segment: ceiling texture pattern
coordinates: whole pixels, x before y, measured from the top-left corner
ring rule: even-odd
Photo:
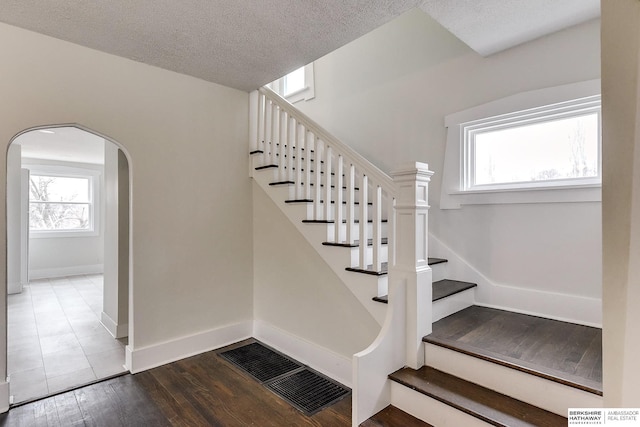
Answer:
[[[0,21],[12,25],[105,52],[242,90],[253,90],[352,41],[414,7],[420,7],[480,54],[486,55],[599,16],[599,0],[259,0],[0,0]]]

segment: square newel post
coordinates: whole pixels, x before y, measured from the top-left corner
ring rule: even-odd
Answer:
[[[416,370],[424,365],[423,337],[431,333],[432,327],[432,271],[428,264],[428,185],[433,172],[428,170],[428,164],[417,162],[404,165],[392,173],[397,193],[395,209],[396,239],[395,262],[392,262],[390,279],[406,281],[406,365]]]

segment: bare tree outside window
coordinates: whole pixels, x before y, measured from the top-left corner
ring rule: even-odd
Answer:
[[[29,191],[30,195],[29,212],[29,226],[31,231],[81,230],[89,230],[91,226],[91,220],[90,179],[83,177],[68,177],[35,175],[30,176]]]

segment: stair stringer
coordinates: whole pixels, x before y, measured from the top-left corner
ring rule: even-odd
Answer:
[[[349,272],[344,269],[351,266],[351,253],[337,248],[323,245],[322,243],[327,240],[328,233],[333,230],[334,224],[311,224],[302,222],[307,216],[310,205],[304,204],[289,204],[285,203],[290,194],[289,189],[285,187],[273,187],[268,184],[277,180],[276,171],[267,169],[253,172],[253,179],[286,216],[289,220],[303,236],[344,284],[381,326],[384,322],[388,306],[373,301],[372,297],[378,294],[379,290],[387,287],[387,275],[378,276]]]

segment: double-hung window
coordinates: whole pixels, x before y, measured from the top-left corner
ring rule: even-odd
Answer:
[[[29,228],[32,237],[62,237],[96,235],[98,231],[97,192],[99,176],[91,171],[75,170],[71,173],[66,167],[58,170],[32,169],[29,180]]]

